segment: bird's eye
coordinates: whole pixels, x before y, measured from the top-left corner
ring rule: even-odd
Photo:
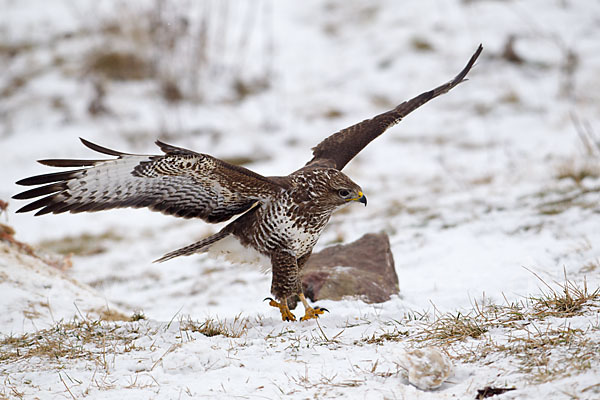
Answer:
[[[341,197],[346,198],[348,195],[349,197],[350,192],[348,190],[344,189],[340,189],[339,192],[338,192]]]

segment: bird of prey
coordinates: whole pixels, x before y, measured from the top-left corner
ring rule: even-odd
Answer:
[[[93,160],[49,159],[38,161],[46,166],[78,168],[61,172],[39,175],[20,180],[17,184],[36,187],[13,196],[17,199],[41,198],[27,204],[16,212],[38,211],[34,215],[87,212],[126,207],[142,207],[183,218],[199,218],[209,223],[223,222],[238,216],[216,234],[165,255],[157,261],[204,252],[227,255],[234,259],[258,263],[272,270],[270,306],[278,308],[284,321],[296,321],[288,306],[288,298],[297,295],[306,310],[301,320],[316,318],[327,310],[309,305],[302,291],[300,274],[326,224],[335,210],[352,202],[368,203],[360,186],[341,171],[366,145],[428,101],[449,91],[463,81],[482,51],[481,44],[462,71],[453,80],[402,103],[395,108],[333,134],[313,148],[313,158],[301,168],[286,176],[265,177],[245,168],[227,163],[214,157],[157,141],[163,155],[135,155],[112,150],[81,139],[84,145],[95,151],[115,158]]]

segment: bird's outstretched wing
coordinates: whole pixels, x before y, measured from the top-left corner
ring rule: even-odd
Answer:
[[[276,182],[244,168],[226,163],[213,157],[156,141],[165,155],[134,155],[111,150],[81,139],[84,145],[95,151],[117,157],[103,160],[75,160],[65,159],[39,160],[42,164],[57,167],[82,167],[78,169],[35,176],[18,181],[17,184],[28,186],[42,185],[12,196],[16,199],[30,199],[42,197],[22,207],[17,212],[39,211],[34,215],[53,213],[95,211],[127,207],[139,208],[143,207],[184,218],[199,218],[212,223],[224,221],[247,210],[254,204],[270,198],[281,189]]]
[[[399,105],[394,109],[344,129],[328,137],[313,148],[313,157],[305,166],[319,166],[335,168],[340,170],[366,146],[373,140],[410,113],[432,99],[447,92],[465,80],[466,76],[484,48],[480,45],[463,70],[452,80],[432,90],[423,93]]]

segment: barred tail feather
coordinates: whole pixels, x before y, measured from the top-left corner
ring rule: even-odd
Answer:
[[[188,256],[197,253],[203,252],[207,250],[211,245],[220,240],[228,236],[229,233],[221,231],[204,239],[184,247],[168,253],[153,262],[156,263],[160,263],[171,259],[176,257],[183,256]]]

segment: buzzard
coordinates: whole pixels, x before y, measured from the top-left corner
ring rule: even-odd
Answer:
[[[157,141],[163,155],[137,155],[112,150],[81,139],[83,144],[94,151],[114,157],[94,160],[48,159],[38,161],[47,166],[77,168],[61,172],[39,175],[20,180],[16,184],[36,187],[13,196],[16,200],[40,198],[20,208],[17,212],[37,211],[35,215],[87,212],[126,207],[142,207],[183,218],[199,218],[209,223],[223,222],[238,216],[217,233],[190,245],[164,255],[158,262],[202,252],[224,255],[234,259],[259,263],[271,269],[272,279],[270,305],[279,309],[284,321],[296,321],[288,306],[288,297],[297,295],[306,310],[301,320],[316,318],[326,310],[317,306],[311,307],[303,296],[300,274],[326,224],[335,210],[352,202],[368,203],[360,186],[341,171],[365,146],[407,115],[430,100],[449,91],[463,81],[482,51],[481,44],[462,71],[451,81],[402,103],[393,109],[333,134],[313,148],[313,158],[301,168],[286,176],[265,177],[245,168],[227,163],[214,157]]]

